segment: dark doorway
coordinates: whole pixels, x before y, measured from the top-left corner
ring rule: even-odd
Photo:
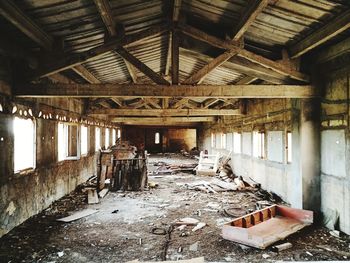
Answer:
[[[163,133],[161,129],[146,129],[145,132],[146,133],[145,136],[146,140],[145,145],[146,146],[145,148],[148,152],[153,153],[159,153],[163,152]]]

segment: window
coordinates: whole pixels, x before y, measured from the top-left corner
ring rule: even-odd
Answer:
[[[78,129],[78,125],[74,124],[59,123],[58,126],[58,161],[73,159],[77,159],[81,156],[80,155],[79,138]]]
[[[227,135],[226,142],[226,149],[231,151],[232,150],[233,140],[233,135],[232,133],[228,133]]]
[[[213,133],[211,133],[211,147],[214,148],[215,148],[215,134]]]
[[[29,119],[24,119],[15,117],[13,124],[14,134],[14,171],[17,172],[26,169],[35,167],[35,125],[33,120]]]
[[[235,133],[237,132],[233,133],[233,139],[234,153],[241,153],[241,134],[239,133]]]
[[[156,133],[155,134],[155,144],[159,144],[160,142],[160,133],[158,132]]]
[[[83,155],[87,155],[88,151],[88,128],[85,126],[81,126],[81,154]]]
[[[221,144],[222,146],[221,141],[222,138],[221,133],[216,133],[215,136],[215,147],[218,148],[216,149],[221,148]]]
[[[253,156],[257,158],[264,158],[265,156],[265,145],[264,141],[265,137],[265,134],[261,132],[253,132]]]
[[[225,133],[221,133],[221,147],[222,149],[226,149],[226,139],[227,137]]]
[[[116,130],[114,129],[112,129],[112,145],[115,145],[116,141]]]
[[[101,131],[99,127],[96,127],[95,130],[95,151],[99,151],[101,147]]]
[[[119,128],[117,131],[117,138],[119,139],[121,136],[121,130]]]
[[[287,132],[287,162],[290,163],[292,162],[292,134],[291,132]]]
[[[109,138],[110,140],[109,134],[110,136],[109,131],[109,130],[107,127],[105,130],[105,149],[107,149],[108,148],[110,143]]]

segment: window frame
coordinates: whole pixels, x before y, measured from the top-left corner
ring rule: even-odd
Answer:
[[[95,152],[98,152],[101,148],[101,128],[99,127],[95,127]],[[98,142],[97,138],[97,137],[99,138],[99,142]],[[97,141],[98,143],[98,147],[97,145]],[[99,134],[99,136],[96,135]],[[97,132],[98,130],[98,134]]]
[[[286,136],[286,162],[287,164],[291,164],[293,161],[293,147],[292,143],[293,143],[292,133],[291,131],[287,131]]]
[[[105,136],[104,145],[105,149],[108,149],[110,145],[110,130],[109,128],[105,128]]]
[[[78,124],[74,123],[57,122],[59,123],[57,125],[58,129],[59,129],[59,125],[63,125],[63,133],[64,131],[63,138],[63,142],[65,146],[64,153],[65,151],[65,157],[62,159],[60,159],[60,155],[59,153],[60,147],[59,130],[57,132],[57,161],[60,162],[68,160],[79,160],[81,156],[81,149],[80,132],[80,128]],[[77,154],[76,156],[68,156],[69,150],[68,151],[69,146],[68,139],[68,128],[69,126],[73,126],[77,127],[77,136],[76,140]]]
[[[13,125],[12,123],[13,131],[13,170],[14,174],[19,174],[27,172],[31,172],[35,170],[36,168],[36,164],[37,158],[36,154],[37,142],[37,126],[36,121],[35,119],[27,118],[23,118],[16,116],[13,119]],[[16,163],[15,158],[16,153],[15,152],[16,148],[15,143],[15,126],[14,128],[15,123],[14,123],[16,118],[22,120],[28,120],[32,121],[33,125],[33,144],[32,155],[33,153],[32,167],[29,167],[17,170],[15,168]]]
[[[87,156],[89,153],[89,127],[85,125],[81,125],[80,128],[80,152],[81,156]],[[86,128],[86,153],[83,153],[82,145],[84,144],[82,144],[83,138],[83,128]]]
[[[254,131],[253,134],[253,157],[260,159],[265,159],[266,156],[265,151],[265,132],[261,131]]]

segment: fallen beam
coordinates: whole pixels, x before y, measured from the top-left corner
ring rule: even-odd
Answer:
[[[15,88],[14,95],[18,98],[52,98],[56,97],[73,98],[123,97],[138,98],[142,97],[161,98],[181,98],[185,97],[190,98],[309,98],[318,97],[318,91],[314,86],[308,85],[199,85],[195,86],[189,85],[164,85],[114,84],[55,84],[23,84]]]
[[[216,109],[96,109],[98,110],[93,110],[88,113],[90,115],[102,115],[125,116],[159,116],[163,117],[170,116],[212,116],[235,115],[241,115],[240,110],[238,109],[222,109],[224,110]]]

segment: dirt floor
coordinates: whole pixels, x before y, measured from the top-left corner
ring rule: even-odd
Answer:
[[[271,249],[261,250],[249,247],[225,240],[220,236],[222,224],[233,219],[224,213],[224,209],[234,208],[236,212],[244,214],[255,209],[256,202],[262,199],[251,190],[212,193],[210,194],[185,188],[187,183],[208,179],[187,173],[179,173],[171,175],[150,176],[148,181],[157,183],[158,187],[142,192],[109,192],[105,198],[95,205],[87,205],[87,197],[80,187],[73,193],[57,201],[40,214],[31,218],[0,239],[0,262],[125,262],[136,259],[143,261],[154,261],[186,259],[203,256],[207,262],[254,262],[283,260],[290,261],[345,260],[350,259],[350,240],[348,236],[342,234],[339,238],[331,235],[328,229],[315,226],[309,227],[280,242],[292,242],[293,248],[277,253]],[[185,217],[190,217],[198,219],[208,225],[195,232],[191,231],[193,227],[188,227],[181,231],[172,226],[174,222]],[[193,163],[195,160],[175,155],[164,156],[158,155],[150,158],[149,167],[151,172],[157,169],[153,164],[162,161],[169,163]],[[98,209],[97,213],[70,223],[63,223],[55,220],[85,208]],[[152,231],[161,232],[155,235]]]

